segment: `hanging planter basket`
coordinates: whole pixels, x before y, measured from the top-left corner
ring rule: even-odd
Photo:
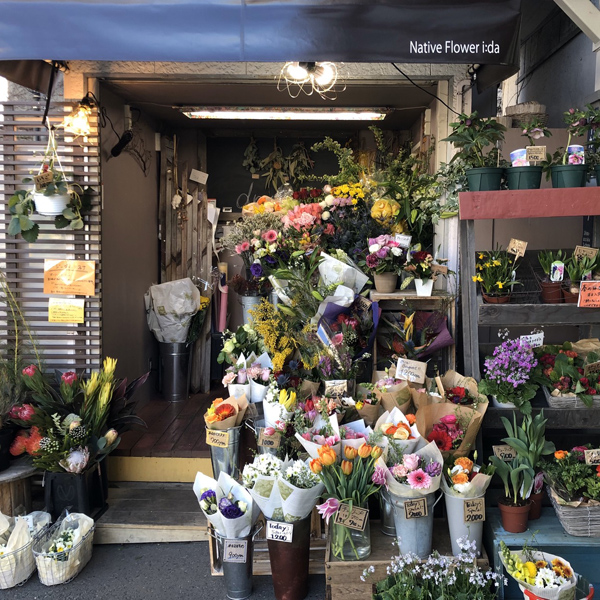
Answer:
[[[46,196],[43,192],[33,192],[33,198],[37,213],[46,216],[57,216],[62,214],[69,204],[71,199],[70,194],[54,194]]]

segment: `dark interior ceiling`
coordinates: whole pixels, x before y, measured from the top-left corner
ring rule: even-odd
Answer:
[[[230,82],[203,80],[194,81],[166,80],[110,80],[102,82],[128,104],[159,120],[167,127],[201,128],[210,136],[240,131],[240,135],[247,135],[247,131],[288,131],[292,129],[306,131],[307,135],[321,128],[322,122],[224,121],[189,119],[173,106],[215,106],[314,107],[362,107],[389,108],[394,110],[385,119],[376,123],[381,129],[408,130],[433,100],[429,94],[407,82],[368,83],[364,82],[348,83],[346,89],[340,92],[336,100],[324,100],[315,94],[309,97],[303,94],[293,100],[286,91],[277,91],[277,81],[259,82]],[[356,129],[357,122],[327,122],[327,130]],[[432,93],[436,93],[437,85],[433,80],[418,84]]]

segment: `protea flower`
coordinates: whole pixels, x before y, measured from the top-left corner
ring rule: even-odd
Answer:
[[[83,472],[88,463],[90,455],[88,448],[79,447],[74,449],[71,449],[67,457],[59,462],[60,466],[70,473],[79,474]]]

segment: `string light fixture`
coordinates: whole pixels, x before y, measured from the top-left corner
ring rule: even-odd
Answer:
[[[76,136],[89,136],[91,132],[91,128],[89,120],[92,113],[92,109],[98,105],[96,98],[90,91],[79,103],[78,107],[65,117],[62,123],[65,132],[70,133]]]
[[[278,91],[286,90],[292,98],[296,98],[302,93],[310,96],[314,93],[327,100],[335,100],[338,94],[346,89],[346,85],[341,78],[338,66],[332,62],[286,62],[279,73],[277,87]]]

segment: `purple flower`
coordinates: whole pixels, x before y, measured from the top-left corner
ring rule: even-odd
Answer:
[[[378,465],[376,467],[372,476],[372,482],[378,485],[385,485],[387,490],[386,472],[384,468]]]
[[[276,260],[273,256],[269,255],[265,256],[265,262],[270,265],[272,266],[276,264],[277,261]]]
[[[224,517],[229,519],[233,519],[241,517],[244,514],[240,508],[230,500],[226,498],[222,498],[219,503],[219,510]]]
[[[247,370],[245,369],[240,369],[237,374],[237,383],[240,384],[245,384],[247,381]]]
[[[329,522],[329,518],[335,514],[339,508],[340,502],[335,498],[329,498],[326,502],[322,504],[317,506],[318,511],[326,521],[327,525]]]
[[[381,247],[376,253],[377,257],[381,259],[387,258],[386,257],[387,255],[389,250],[387,247]]]
[[[431,462],[424,467],[425,472],[431,477],[436,477],[440,475],[441,473],[442,467],[440,463],[438,462]]]
[[[214,498],[216,498],[216,495],[214,491],[212,490],[206,490],[201,496],[200,501],[207,499]]]
[[[376,268],[379,264],[380,261],[379,261],[378,257],[374,254],[370,254],[366,256],[366,264],[368,268],[372,269]]]
[[[263,271],[262,266],[258,263],[253,263],[250,268],[251,274],[255,277],[257,278],[263,276]]]

